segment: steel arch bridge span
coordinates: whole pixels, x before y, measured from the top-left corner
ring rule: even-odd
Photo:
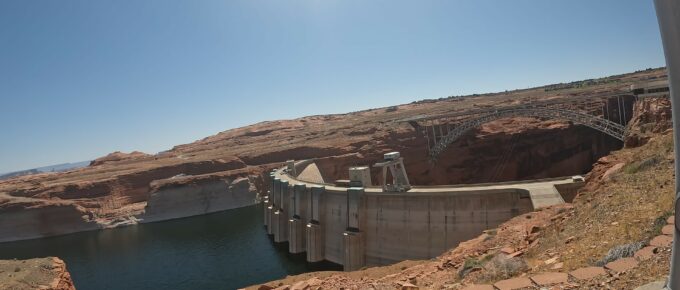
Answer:
[[[511,117],[536,117],[550,119],[557,119],[564,120],[589,127],[613,137],[623,142],[626,132],[626,126],[620,124],[600,117],[580,112],[559,108],[533,107],[519,107],[515,108],[501,109],[489,112],[473,119],[469,119],[459,123],[444,136],[438,140],[430,149],[429,156],[431,160],[435,160],[446,148],[460,137],[471,130],[478,127],[483,124],[499,119]]]

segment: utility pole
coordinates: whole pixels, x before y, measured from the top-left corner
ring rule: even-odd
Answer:
[[[675,191],[676,195],[675,202],[675,227],[672,250],[669,278],[664,288],[672,290],[680,290],[680,244],[678,240],[680,236],[680,224],[679,220],[680,216],[679,202],[680,196],[680,150],[679,146],[680,142],[680,1],[676,0],[654,0],[655,6],[663,44],[668,74],[671,102],[672,106],[673,132],[675,155]]]

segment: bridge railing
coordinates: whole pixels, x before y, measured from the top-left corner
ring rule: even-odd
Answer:
[[[428,155],[434,161],[448,146],[470,130],[497,119],[512,117],[535,117],[551,119],[560,119],[586,126],[623,141],[627,132],[626,126],[628,120],[626,102],[627,97],[630,103],[632,95],[617,95],[613,97],[609,94],[607,98],[591,98],[565,99],[536,102],[513,106],[467,111],[437,116],[409,119],[409,123],[426,122],[426,126],[422,126],[423,134],[427,139]],[[615,108],[611,108],[610,102],[611,98],[616,98]]]

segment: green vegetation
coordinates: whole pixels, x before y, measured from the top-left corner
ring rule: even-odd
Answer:
[[[657,156],[652,156],[652,157],[645,159],[641,161],[628,164],[624,166],[623,171],[628,174],[633,174],[646,169],[652,167],[657,164],[660,160],[661,159]]]
[[[632,257],[635,253],[637,251],[647,244],[644,242],[636,242],[632,243],[615,246],[608,251],[607,255],[597,262],[596,263],[597,266],[603,266],[608,263],[622,258],[628,257]]]
[[[513,277],[528,270],[529,268],[525,260],[517,257],[509,258],[504,255],[496,255],[486,263],[484,268],[485,270],[483,275],[482,280],[487,281],[496,281]]]
[[[673,213],[672,211],[667,211],[662,215],[656,218],[653,225],[652,229],[650,230],[651,234],[651,236],[656,236],[661,234],[662,229],[667,223],[667,219],[674,214]]]
[[[474,269],[482,268],[483,267],[483,263],[475,258],[468,258],[461,269],[458,273],[459,278],[461,279],[463,278]]]

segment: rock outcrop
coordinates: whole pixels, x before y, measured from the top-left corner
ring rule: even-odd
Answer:
[[[658,97],[654,98],[644,98],[639,100],[635,104],[633,116],[630,122],[630,130],[625,142],[626,147],[635,147],[643,145],[654,135],[672,128],[671,111],[670,99],[663,97]]]
[[[142,152],[136,151],[129,153],[125,153],[117,151],[107,155],[103,157],[98,158],[90,162],[90,166],[95,166],[102,165],[106,163],[123,161],[128,160],[140,159],[150,157],[151,155]]]
[[[48,257],[46,258],[40,258],[25,260],[0,260],[0,289],[31,290],[35,289],[58,290],[74,290],[76,289],[64,262],[60,259],[55,257]]]

